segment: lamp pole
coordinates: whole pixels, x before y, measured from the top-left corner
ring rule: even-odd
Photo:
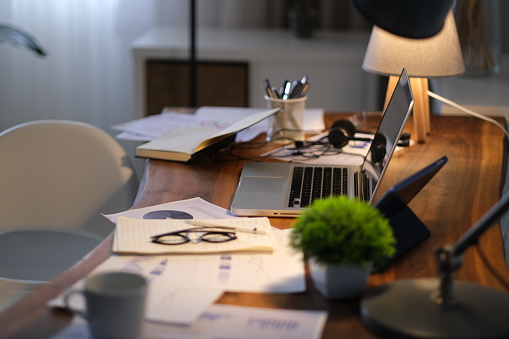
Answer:
[[[190,0],[190,31],[189,60],[189,107],[196,107],[196,98],[197,94],[196,83],[196,4],[195,0]]]

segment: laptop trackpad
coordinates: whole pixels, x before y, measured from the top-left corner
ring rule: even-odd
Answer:
[[[278,193],[282,191],[284,181],[282,177],[266,177],[246,176],[244,179],[240,190],[246,192],[263,192]]]

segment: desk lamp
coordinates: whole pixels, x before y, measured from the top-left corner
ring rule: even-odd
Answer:
[[[392,92],[397,81],[397,77],[403,68],[407,69],[415,101],[413,114],[414,114],[415,135],[418,142],[425,142],[426,135],[430,133],[429,120],[430,113],[428,92],[428,77],[446,77],[460,74],[465,71],[462,54],[452,11],[449,11],[442,30],[437,34],[427,39],[412,39],[399,36],[388,32],[375,25],[372,32],[363,63],[363,69],[370,72],[390,76],[385,105]]]
[[[361,317],[366,327],[383,336],[393,338],[509,338],[509,294],[495,289],[468,282],[453,280],[454,272],[460,268],[462,260],[461,255],[470,246],[476,243],[479,237],[509,208],[509,193],[506,193],[495,205],[454,244],[446,246],[436,251],[439,279],[428,278],[400,280],[372,289],[363,296],[361,302]]]
[[[390,32],[399,36],[416,39],[428,38],[440,32],[444,24],[445,19],[455,0],[356,0],[351,1],[361,14],[376,25]]]

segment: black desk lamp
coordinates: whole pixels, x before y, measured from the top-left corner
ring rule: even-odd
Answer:
[[[376,25],[394,34],[404,37],[418,39],[431,37],[441,31],[446,17],[455,0],[382,0],[353,0],[353,2],[359,12]]]
[[[361,299],[361,318],[365,325],[375,332],[385,337],[394,338],[509,338],[509,294],[495,289],[467,282],[453,280],[453,273],[460,268],[462,260],[461,255],[466,249],[477,242],[479,237],[509,208],[509,193],[508,193],[493,207],[454,244],[439,249],[436,253],[440,278],[436,279],[429,278],[401,280],[377,287],[367,292]]]

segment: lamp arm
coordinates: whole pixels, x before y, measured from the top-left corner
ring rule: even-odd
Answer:
[[[454,302],[453,290],[452,285],[454,272],[460,268],[462,261],[462,253],[470,246],[477,243],[479,238],[509,207],[509,193],[505,193],[502,197],[488,212],[484,215],[459,239],[452,245],[447,245],[437,250],[436,252],[438,268],[438,273],[440,277],[440,284],[439,288],[432,296],[433,300],[439,304],[446,304]]]
[[[467,248],[476,243],[477,243],[478,239],[496,220],[500,218],[505,211],[509,208],[509,192],[504,194],[500,200],[484,215],[479,219],[477,223],[472,226],[463,236],[452,245],[452,251],[453,255],[457,256],[462,254]]]

